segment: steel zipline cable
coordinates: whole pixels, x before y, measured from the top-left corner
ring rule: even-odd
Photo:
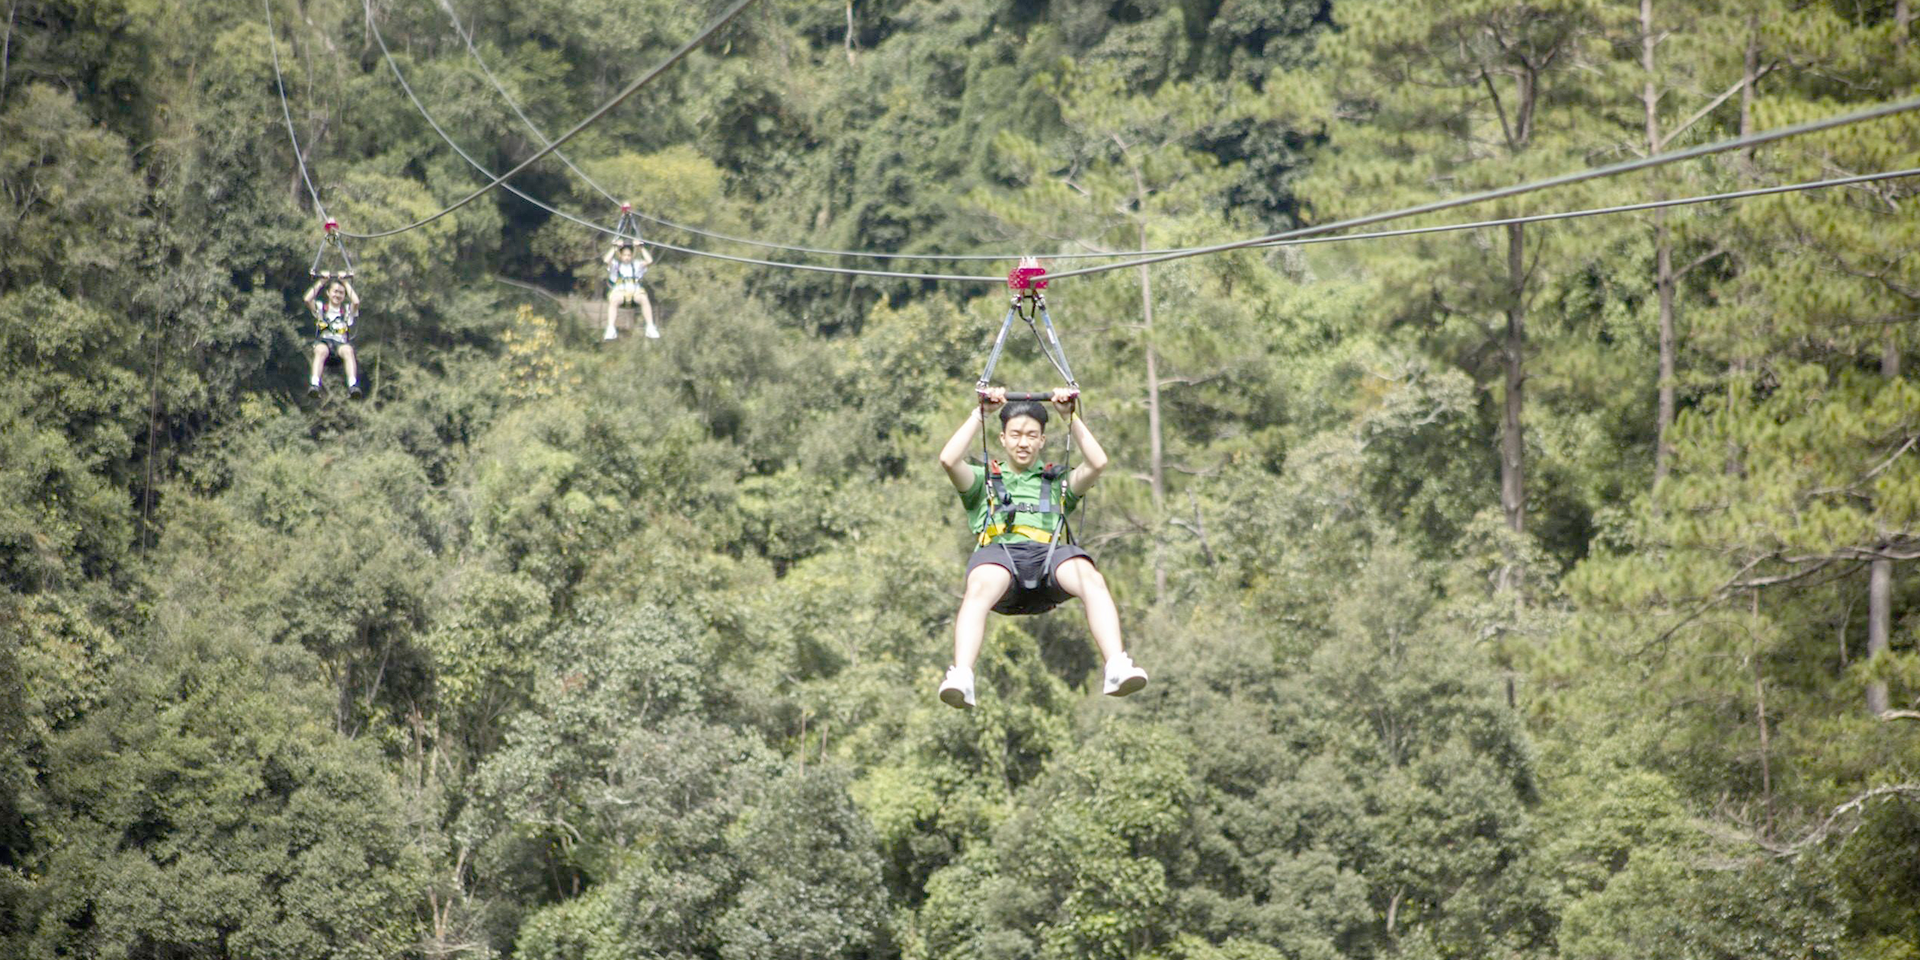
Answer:
[[[404,233],[431,223],[463,207],[494,189],[603,118],[616,107],[684,58],[737,16],[756,0],[736,0],[732,4],[691,39],[559,137],[503,174],[490,177],[490,182],[450,205],[433,214],[397,228],[369,233],[338,232],[340,236],[359,240],[377,239]],[[299,157],[298,140],[294,137],[293,144],[297,161]],[[285,94],[283,83],[280,89],[284,108]],[[289,119],[289,135],[293,137],[293,129]],[[371,24],[372,19],[370,9],[367,16]],[[277,51],[275,62],[278,77]]]
[[[1188,249],[1050,274],[1050,281],[1150,265],[1185,258],[1259,246],[1280,245],[1288,241],[1520,195],[1628,173],[1886,117],[1920,109],[1920,97],[1911,97],[1865,109],[1785,126],[1663,154],[1656,154],[1604,166],[1580,170],[1536,181],[1487,190],[1413,206],[1260,237]]]
[[[804,254],[875,259],[943,261],[1004,261],[1017,260],[1029,254],[915,254],[892,252],[843,250],[787,244],[719,233],[669,220],[634,209],[634,216],[652,223],[689,234],[727,242]],[[442,3],[455,32],[460,36],[472,60],[500,97],[537,140],[544,145],[550,142],[542,128],[529,117],[481,56],[468,30],[449,3]],[[584,171],[562,152],[555,151],[554,155],[585,183],[617,207],[624,203]],[[1139,250],[1107,253],[1059,253],[1043,255],[1046,259],[1112,258],[1137,255]]]
[[[1136,259],[1052,274],[1052,279],[1093,274],[1237,249],[1390,237],[1577,218],[1793,192],[1919,175],[1920,168],[1862,175],[1717,194],[1547,214],[1361,234],[1323,236],[1336,231],[1463,206],[1635,171],[1920,109],[1920,97],[1691,148],[1430,203],[1266,236],[1207,246],[1152,251],[1111,254]],[[515,104],[515,111],[547,146],[503,175],[496,176],[457,145],[414,94],[388,50],[368,9],[367,17],[389,65],[416,108],[444,141],[491,182],[458,204],[408,227],[371,234],[343,234],[360,240],[389,236],[430,222],[490,190],[571,138],[738,13],[750,0],[741,0],[686,46],[558,140],[548,140]],[[1000,276],[951,275],[869,270],[802,264],[736,256],[654,241],[656,246],[696,256],[774,268],[931,281],[1000,282]],[[602,233],[617,235],[616,231],[550,206],[508,185],[509,190],[542,210]],[[307,176],[281,84],[283,111],[303,176]],[[568,165],[612,201],[613,197],[568,161]],[[967,255],[981,259],[1006,259],[997,255]],[[320,198],[307,180],[317,206]],[[850,255],[867,255],[851,251],[838,251]]]
[[[1393,237],[1569,219],[1730,200],[1920,175],[1920,168],[1660,201],[1628,204],[1568,212],[1360,234],[1270,241],[1266,246],[1280,246]],[[634,214],[644,220],[695,235],[742,244],[806,254],[880,259],[959,261],[1007,261],[1020,259],[1025,254],[912,254],[889,252],[839,250],[777,243],[708,231],[634,210]],[[516,116],[542,145],[549,142],[543,130],[528,116],[483,59],[450,3],[441,4],[477,67]],[[1046,260],[1100,259],[1181,254],[1200,248],[1193,247],[1105,252],[1067,252],[1039,255]],[[616,206],[623,203],[565,156],[556,150],[556,155],[583,181]],[[689,249],[659,244],[664,247],[690,253]],[[766,263],[771,261],[743,259],[743,262]]]
[[[1905,169],[1714,194],[1509,218],[1354,234],[1291,237],[1255,243],[1228,244],[1227,249],[1249,246],[1275,247],[1395,237],[1571,219],[1732,200],[1920,176],[1920,168]],[[928,274],[804,264],[737,256],[656,241],[652,245],[694,256],[792,270],[916,280],[1001,283],[1004,278],[996,276]],[[442,140],[480,174],[492,178],[494,174],[469,154],[439,124],[416,95],[388,49],[368,7],[369,27],[393,73],[414,107]],[[537,208],[603,234],[618,237],[618,231],[547,204],[508,184],[504,188]],[[1139,265],[1140,260],[1050,275],[1050,279]],[[515,107],[515,111],[540,140],[547,142],[537,126]],[[619,201],[575,167],[582,178],[614,203]],[[1148,254],[1186,254],[1207,248],[1176,248]],[[1736,140],[1723,145],[1709,145],[1731,150],[1740,145]],[[1793,134],[1780,131],[1770,131],[1772,140]],[[1334,229],[1336,225],[1323,228],[1309,228],[1295,233]],[[1830,118],[1826,125],[1837,125],[1846,118]],[[975,255],[982,259],[1007,259],[999,256]],[[1137,255],[1136,250],[1114,256]],[[1375,221],[1392,217],[1380,214]]]
[[[370,31],[382,52],[385,61],[408,98],[430,127],[453,151],[483,176],[535,207],[590,229],[616,237],[620,236],[618,231],[554,207],[505,182],[505,177],[496,176],[483,164],[462,148],[438,122],[419,99],[397,64],[373,16],[370,3],[363,5]],[[962,282],[1005,282],[1003,277],[991,276],[924,274],[796,264],[723,254],[656,241],[647,241],[651,245],[692,255],[759,266],[903,279]],[[552,142],[542,154],[551,151],[558,142]],[[389,231],[374,238],[399,231]],[[516,170],[527,166],[523,162]]]
[[[1260,245],[1264,247],[1297,246],[1351,240],[1377,239],[1573,219],[1750,198],[1920,176],[1920,167],[1889,171],[1681,198],[1641,202],[1589,209],[1461,223],[1362,233],[1280,240]],[[1051,274],[1048,279],[1057,279],[1061,274]],[[1176,251],[1148,251],[1149,254]]]
[[[268,31],[268,37],[275,77],[283,114],[298,169],[316,209],[323,220],[327,219],[325,208],[306,167],[290,112],[277,46],[277,40],[271,10],[271,0],[262,0]]]

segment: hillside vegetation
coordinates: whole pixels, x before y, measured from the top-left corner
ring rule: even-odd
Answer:
[[[481,164],[504,171],[542,146],[478,69],[483,61],[547,135],[567,129],[697,32],[722,4],[681,0],[341,3],[231,0],[8,0],[0,105],[0,956],[32,958],[521,958],[539,960],[1331,960],[1373,958],[1920,960],[1920,225],[1913,178],[1575,220],[1234,252],[1054,281],[1047,294],[1111,467],[1077,525],[1118,597],[1130,649],[1153,681],[1128,700],[1099,697],[1099,663],[1076,604],[1046,617],[990,620],[977,710],[937,701],[970,535],[935,453],[963,415],[1006,303],[1003,285],[779,270],[662,251],[647,281],[665,337],[601,342],[604,238],[501,191],[397,237],[356,243],[364,399],[305,396],[311,322],[299,301],[321,230],[282,117],[274,54],[315,189],[345,231],[372,234],[430,215],[484,183],[409,103],[370,26],[435,119]],[[1908,0],[1119,0],[764,0],[563,149],[587,174],[644,213],[726,235],[820,248],[918,253],[1124,252],[1253,237],[1697,145],[1913,96],[1920,55]],[[1398,228],[1545,213],[1920,167],[1920,114],[1910,114],[1394,224]],[[1011,263],[852,260],[745,246],[652,224],[648,238],[748,257],[990,277]],[[551,205],[612,225],[618,208],[550,157],[513,181]],[[1056,384],[1022,327],[1000,370],[1017,390]]]

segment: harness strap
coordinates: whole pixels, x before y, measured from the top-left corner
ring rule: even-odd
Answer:
[[[999,537],[1010,533],[1014,535],[1025,537],[1036,542],[1051,543],[1054,538],[1053,532],[1042,528],[1021,524],[989,526],[977,536],[977,546],[984,547],[990,545]]]
[[[1006,489],[1000,463],[989,459],[986,469],[988,521],[977,539],[979,545],[984,547],[1000,536],[1011,533],[1039,542],[1054,544],[1057,530],[1066,532],[1066,542],[1071,542],[1071,529],[1068,525],[1065,507],[1065,492],[1063,488],[1057,503],[1054,494],[1054,485],[1067,475],[1064,466],[1048,464],[1043,469],[1038,503],[1015,502]],[[1057,514],[1061,519],[1054,530],[1017,522],[1019,514]]]

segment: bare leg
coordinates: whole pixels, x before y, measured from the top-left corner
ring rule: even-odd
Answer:
[[[1062,589],[1081,600],[1084,606],[1087,623],[1096,643],[1105,659],[1112,660],[1124,652],[1120,623],[1116,605],[1111,596],[1104,578],[1093,564],[1083,557],[1076,557],[1061,564],[1056,570],[1056,578]]]
[[[644,289],[636,287],[634,292],[636,301],[644,319],[645,331],[645,336],[656,339],[660,336],[655,323],[650,299]]]
[[[310,375],[310,384],[320,384],[325,362],[329,354],[329,348],[323,344],[315,344],[313,348]]]
[[[357,385],[358,381],[357,370],[357,353],[351,345],[343,344],[337,349],[344,365],[349,386]]]
[[[998,565],[984,564],[975,569],[967,578],[963,598],[955,623],[955,645],[954,664],[970,671],[980,652],[983,642],[986,617],[993,607],[1005,594],[1012,582],[1012,573]]]
[[[616,323],[621,297],[620,289],[616,288],[609,291],[607,302],[607,319],[603,339],[610,340],[617,338]]]

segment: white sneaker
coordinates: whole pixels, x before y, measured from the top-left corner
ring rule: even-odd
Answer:
[[[949,706],[963,709],[975,706],[974,683],[974,676],[971,669],[951,665],[946,672],[945,679],[939,689],[939,698]]]
[[[660,339],[660,333],[654,323],[650,321],[646,324],[644,333],[647,338],[656,339]]]
[[[1138,691],[1146,685],[1148,675],[1144,670],[1134,665],[1129,656],[1123,653],[1106,663],[1103,691],[1105,695],[1117,697],[1126,696]]]
[[[618,335],[616,329],[610,326],[604,331],[603,340],[609,341],[617,339]]]

